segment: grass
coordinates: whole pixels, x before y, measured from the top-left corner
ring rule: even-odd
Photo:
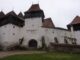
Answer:
[[[0,59],[1,60],[80,60],[80,54],[74,54],[62,53],[44,53],[42,54],[28,54],[18,55],[14,55],[3,58]]]

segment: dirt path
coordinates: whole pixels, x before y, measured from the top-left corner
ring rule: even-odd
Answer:
[[[19,54],[32,54],[37,53],[35,54],[43,53],[47,53],[44,51],[2,51],[4,52],[0,52],[0,58],[6,57],[7,56]]]

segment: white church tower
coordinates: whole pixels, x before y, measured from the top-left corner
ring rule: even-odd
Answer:
[[[27,47],[28,48],[32,47],[31,48],[33,47],[34,48],[40,48],[42,44],[41,42],[41,38],[43,34],[43,30],[41,29],[43,20],[44,18],[44,14],[42,9],[41,11],[39,4],[35,4],[31,6],[28,11],[25,12],[25,17],[24,15],[25,21],[25,26],[23,28],[23,33],[24,39],[23,46]]]

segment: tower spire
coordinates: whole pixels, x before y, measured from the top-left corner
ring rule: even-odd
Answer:
[[[37,17],[41,17],[44,18],[44,13],[42,9],[40,8],[39,4],[34,4],[28,9],[29,10],[25,12],[25,18]]]

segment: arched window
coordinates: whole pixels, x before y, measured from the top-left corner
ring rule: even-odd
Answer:
[[[57,37],[54,38],[55,43],[59,43]]]

